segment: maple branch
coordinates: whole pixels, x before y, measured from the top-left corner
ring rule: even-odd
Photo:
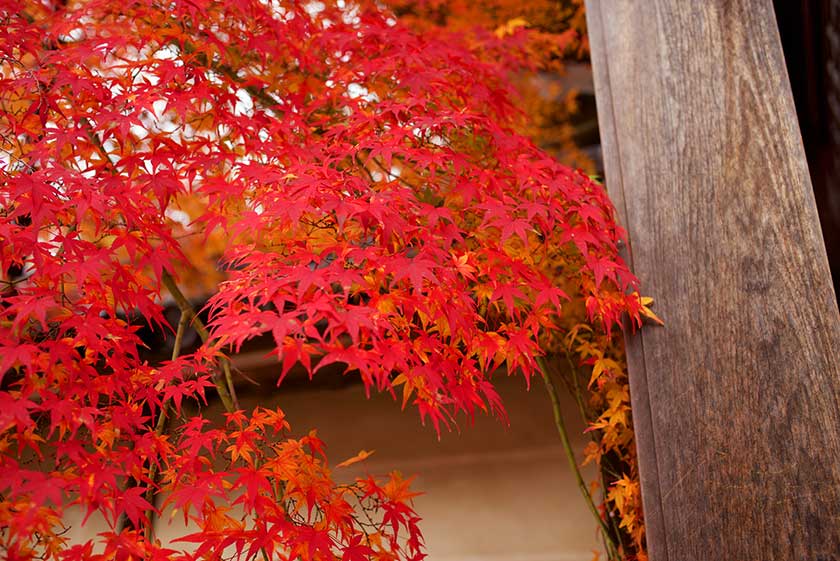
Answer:
[[[206,53],[196,53],[196,47],[190,42],[185,40],[180,45],[185,53],[189,55],[195,55],[191,58],[197,61],[201,66],[223,75],[236,84],[240,86],[250,95],[263,103],[268,110],[275,111],[280,104],[279,101],[270,94],[263,90],[249,84],[245,84],[245,79],[239,76],[236,70],[227,64],[216,64],[206,58]],[[183,32],[184,30],[183,25],[181,23]]]
[[[189,319],[188,315],[182,312],[179,319],[171,360],[176,360],[180,354],[185,329]],[[162,404],[155,426],[154,434],[158,437],[162,435],[167,424],[168,418],[169,399]],[[157,468],[154,463],[150,463],[149,470],[149,479],[151,484],[146,490],[144,497],[147,502],[153,505],[154,493],[154,488],[157,483],[158,475]],[[151,542],[154,532],[153,528],[155,515],[154,506],[147,513],[148,523],[145,529],[145,534],[147,541]],[[125,512],[122,512],[117,523],[117,533],[120,533],[125,526],[127,518]]]
[[[573,393],[583,420],[588,423],[589,421],[581,395],[579,372],[570,355],[569,350],[564,348],[564,355],[571,375],[573,386]],[[599,462],[599,476],[605,499],[605,515],[609,520],[609,524],[615,538],[620,541],[621,539],[621,532],[614,517],[611,512],[608,506],[608,502],[606,499],[608,486],[605,471],[609,469],[607,465],[607,458],[603,456]],[[598,443],[599,439],[594,432],[590,432],[593,442]]]
[[[586,409],[581,397],[580,384],[580,377],[578,369],[571,357],[568,351],[564,348],[564,356],[569,369],[570,375],[572,382],[575,397],[578,408],[584,421],[588,422],[589,418],[587,414]]]
[[[570,374],[571,382],[562,375],[559,367],[555,367],[543,358],[544,366],[552,373],[563,381],[570,393],[574,396],[578,410],[583,421],[589,423],[590,419],[582,399],[582,394],[579,382],[579,372],[567,350],[564,348],[564,355]]]
[[[391,178],[395,179],[400,183],[412,189],[417,189],[417,187],[399,175],[395,175],[391,172],[386,170],[383,164],[379,162],[379,160],[375,158],[370,158],[370,160],[374,162],[379,169],[385,176],[385,178]]]
[[[173,347],[173,351],[171,361],[175,361],[180,354],[181,347],[186,324],[188,320],[187,315],[182,313],[179,319],[179,324],[176,332],[176,336]]]
[[[207,343],[210,337],[209,332],[196,314],[192,306],[178,287],[174,279],[168,272],[164,270],[161,277],[163,284],[168,289],[182,313],[192,322],[193,327],[203,342]],[[218,371],[214,372],[213,380],[220,398],[227,412],[231,413],[239,409],[233,385],[230,362],[225,356],[219,359],[224,375],[224,380],[220,379]]]
[[[119,172],[103,144],[94,132],[93,128],[87,118],[83,117],[79,121],[85,128],[87,137],[95,147],[102,158],[107,165],[106,166],[111,172],[112,175],[118,175]]]
[[[221,360],[222,367],[228,392],[233,406],[235,410],[239,410],[240,408],[232,375],[231,363],[227,358],[223,357]]]
[[[557,389],[550,377],[547,364],[543,357],[537,357],[536,359],[543,380],[552,403],[555,425],[559,434],[569,466],[572,470],[579,488],[591,512],[599,523],[602,535],[609,551],[608,553],[610,560],[616,557],[616,544],[608,526],[601,516],[595,504],[579,469],[563,418]]]
[[[154,488],[157,484],[159,474],[155,463],[150,463],[149,472],[149,478],[152,484],[148,487],[145,496],[145,500],[153,507],[147,512],[148,522],[145,532],[147,541],[151,542],[154,534],[154,524],[155,512],[153,504],[154,496]],[[180,354],[183,340],[183,336],[189,319],[187,314],[181,312],[179,320],[171,360],[175,361]],[[155,436],[160,437],[163,433],[168,422],[169,399],[162,404],[155,428]]]
[[[353,156],[354,161],[356,162],[358,168],[363,171],[366,175],[371,184],[375,183],[375,181],[370,170],[367,167],[357,152]]]

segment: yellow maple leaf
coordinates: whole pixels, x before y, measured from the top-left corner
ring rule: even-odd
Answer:
[[[364,460],[371,456],[376,450],[367,451],[362,449],[358,454],[340,463],[335,466],[340,468],[349,466]]]
[[[508,35],[513,35],[518,28],[527,26],[529,24],[524,18],[519,17],[508,20],[505,24],[498,27],[494,32],[497,37],[502,38]]]
[[[653,298],[640,296],[639,300],[641,305],[640,312],[643,316],[648,318],[655,323],[659,325],[664,326],[664,322],[648,307],[654,304]]]

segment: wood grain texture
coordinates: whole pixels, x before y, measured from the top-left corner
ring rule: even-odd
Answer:
[[[632,398],[652,561],[726,560],[731,561],[840,561],[840,324],[771,0],[586,0],[608,190],[629,233],[628,259],[667,325],[627,337]]]

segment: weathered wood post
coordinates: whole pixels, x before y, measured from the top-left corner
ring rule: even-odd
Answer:
[[[771,0],[586,0],[607,184],[629,234],[629,260],[667,325],[627,338],[632,395],[651,561],[833,561],[840,560],[840,324]]]

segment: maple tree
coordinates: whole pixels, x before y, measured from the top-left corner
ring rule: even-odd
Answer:
[[[224,557],[280,559],[421,559],[422,545],[408,483],[397,474],[338,485],[316,435],[292,439],[282,411],[239,410],[229,356],[252,338],[269,335],[274,341],[279,383],[295,364],[312,375],[334,363],[359,376],[367,390],[391,392],[439,431],[478,412],[505,413],[489,377],[500,370],[529,376],[541,370],[537,359],[563,337],[580,345],[585,329],[567,326],[571,308],[581,306],[591,333],[608,336],[623,316],[636,325],[652,315],[617,250],[622,235],[602,187],[581,172],[560,165],[515,129],[522,124],[503,65],[464,42],[443,42],[420,30],[411,30],[373,3],[321,2],[102,0],[56,2],[0,0],[0,506],[0,545],[9,559],[184,559]],[[83,544],[67,545],[62,517],[70,506],[103,516],[111,529]],[[178,550],[154,538],[152,518],[172,506],[194,527]],[[171,360],[149,362],[137,332],[145,325],[174,333]],[[216,427],[200,415],[184,415],[184,401],[206,401],[206,392],[216,393],[228,412],[226,424]],[[203,322],[189,296],[212,289]],[[162,314],[164,299],[176,302],[181,318],[171,326]],[[608,379],[605,351],[592,350],[587,359]],[[181,348],[188,327],[203,340],[197,349]]]

